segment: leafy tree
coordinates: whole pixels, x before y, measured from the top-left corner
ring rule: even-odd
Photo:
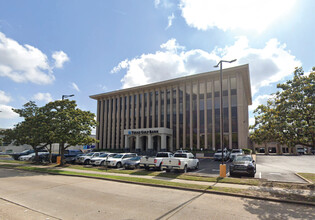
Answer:
[[[68,147],[78,145],[83,145],[95,143],[97,139],[90,137],[92,128],[96,126],[95,116],[96,115],[88,111],[83,111],[77,107],[75,101],[63,100],[59,100],[57,101],[48,103],[43,107],[41,108],[41,112],[46,116],[50,123],[51,130],[47,133],[51,142],[60,144],[61,154],[61,165],[65,164],[64,163],[64,152]]]
[[[258,143],[266,143],[272,141],[276,141],[281,144],[285,144],[289,147],[293,147],[298,144],[315,148],[315,83],[315,69],[313,66],[313,71],[306,77],[302,68],[296,68],[293,79],[282,84],[278,84],[276,87],[282,89],[275,94],[273,99],[269,100],[266,105],[261,105],[253,112],[259,115],[255,115],[255,125],[251,127],[254,131],[251,135],[252,140]]]
[[[22,109],[13,109],[13,111],[19,114],[25,120],[15,125],[14,129],[8,129],[3,132],[5,142],[11,142],[17,145],[21,145],[25,144],[29,145],[34,149],[35,153],[35,161],[39,162],[38,161],[38,151],[47,145],[41,145],[44,143],[43,138],[42,132],[49,122],[44,120],[46,119],[40,114],[39,109],[36,104],[32,100],[24,105]]]

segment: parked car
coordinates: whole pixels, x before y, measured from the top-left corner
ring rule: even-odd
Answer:
[[[77,149],[72,149],[74,150],[68,149],[70,150],[65,150],[64,155],[64,156],[66,163],[75,163],[76,157],[79,155],[83,155],[83,152],[81,150]]]
[[[20,155],[19,160],[22,161],[29,161],[34,159],[35,157],[35,153],[32,153],[27,155],[21,156]],[[50,154],[47,152],[38,152],[38,154],[39,156],[43,154]]]
[[[233,161],[235,157],[239,155],[243,155],[244,153],[242,149],[232,149],[232,150],[229,156],[230,161]]]
[[[232,163],[229,167],[230,172],[230,176],[232,176],[236,174],[246,174],[252,176],[250,177],[254,177],[256,172],[256,164],[251,155],[239,155],[237,156],[236,156]]]
[[[171,158],[164,158],[162,161],[162,169],[165,170],[167,171],[165,172],[169,172],[172,170],[177,170],[182,171],[185,173],[190,169],[199,169],[199,160],[195,158],[195,156],[191,153],[175,153],[173,157]]]
[[[187,150],[178,150],[174,153],[189,153],[189,151]]]
[[[25,150],[19,153],[14,153],[9,155],[15,160],[19,160],[19,157],[22,156],[28,155],[35,152],[33,149],[28,149],[30,150]],[[47,152],[47,151],[46,149],[43,149],[39,150],[39,152]]]
[[[95,157],[90,160],[90,164],[92,165],[99,166],[104,166],[106,163],[107,159],[115,156],[116,155],[118,154],[116,153],[105,153],[99,156],[100,157]]]
[[[114,167],[121,168],[124,164],[126,160],[131,158],[134,157],[139,156],[135,153],[121,153],[114,156],[115,157],[108,158],[106,162],[107,166],[112,167]]]
[[[124,168],[127,169],[139,169],[140,167],[140,160],[141,156],[135,156],[137,157],[133,157],[129,159],[127,159],[124,163]]]
[[[142,156],[140,160],[140,167],[145,168],[147,170],[149,170],[150,168],[159,169],[157,170],[162,170],[162,162],[163,158],[169,158],[173,156],[173,154],[169,152],[158,152],[155,157]]]
[[[222,151],[223,150],[219,149],[215,152],[214,157],[215,162],[217,159],[218,161],[222,160]],[[223,151],[223,159],[226,161],[229,157],[229,153],[225,148]]]
[[[298,148],[297,149],[297,153],[301,155],[304,155],[306,152],[306,148],[300,147]]]
[[[105,153],[102,152],[90,152],[90,153],[83,155],[77,158],[76,162],[80,164],[84,164],[86,165],[90,164],[90,161],[92,158],[100,156],[100,155]]]

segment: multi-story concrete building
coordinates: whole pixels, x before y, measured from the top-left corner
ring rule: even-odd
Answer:
[[[97,101],[97,120],[99,124],[96,131],[96,137],[99,141],[96,148],[103,149],[119,149],[127,151],[156,151],[163,150],[172,151],[178,149],[216,149],[220,147],[220,84],[219,77],[220,71],[212,71],[141,86],[89,96]],[[248,148],[248,107],[252,102],[248,64],[223,70],[223,112],[224,148]]]

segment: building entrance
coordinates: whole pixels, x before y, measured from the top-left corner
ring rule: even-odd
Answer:
[[[145,129],[130,129],[124,130],[125,142],[125,151],[132,151],[134,150],[139,153],[154,153],[160,151],[173,151],[173,140],[172,133],[173,135],[172,129],[164,128],[149,128]],[[133,149],[133,144],[135,144],[135,146]]]

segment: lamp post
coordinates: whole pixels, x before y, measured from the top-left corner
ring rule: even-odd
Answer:
[[[69,95],[62,95],[62,100],[66,99],[64,98],[72,97],[75,95],[73,94]]]
[[[222,152],[222,168],[224,163],[223,152],[223,102],[222,85],[222,80],[223,76],[222,71],[222,63],[224,62],[231,63],[236,61],[236,59],[230,61],[220,60],[219,63],[215,66],[213,67],[217,68],[220,64],[220,144]],[[220,177],[221,175],[221,165],[220,167]],[[225,177],[226,173],[224,173],[224,177]],[[226,166],[225,169],[226,171]]]

